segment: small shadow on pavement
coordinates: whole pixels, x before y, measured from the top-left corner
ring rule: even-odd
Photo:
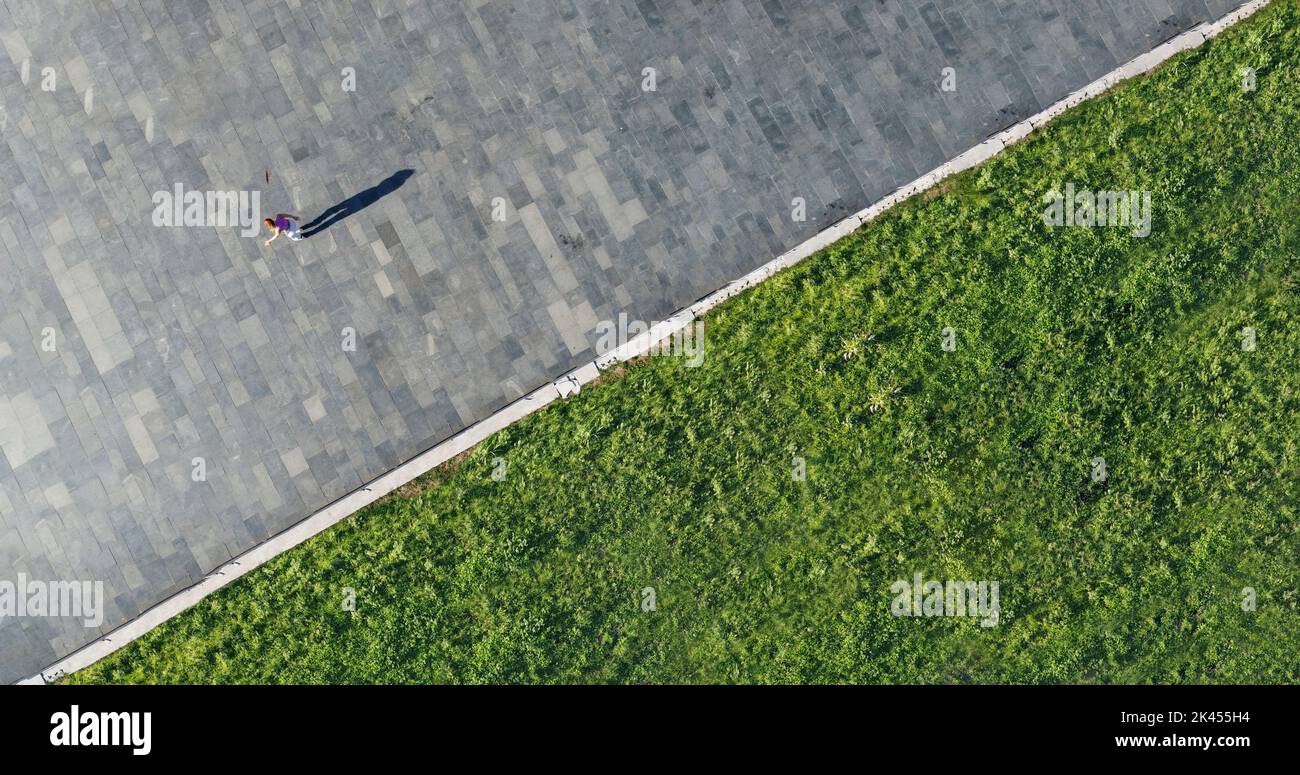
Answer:
[[[329,208],[310,222],[302,227],[301,232],[304,238],[312,237],[349,216],[359,212],[400,187],[415,172],[410,169],[403,169],[376,185],[358,193]]]

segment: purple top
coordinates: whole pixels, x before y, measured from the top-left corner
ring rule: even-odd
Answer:
[[[288,219],[282,216],[277,218],[274,222],[275,228],[282,230],[288,230],[290,223]]]

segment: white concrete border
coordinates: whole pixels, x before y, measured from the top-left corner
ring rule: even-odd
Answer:
[[[279,554],[302,543],[409,482],[475,446],[493,434],[553,402],[575,394],[603,370],[642,355],[720,303],[752,287],[776,273],[798,263],[849,234],[902,201],[933,186],[952,174],[977,166],[1076,105],[1097,96],[1122,81],[1147,72],[1180,52],[1196,47],[1268,5],[1271,0],[1250,0],[1216,21],[1200,24],[1126,63],[1042,111],[993,136],[859,212],[840,221],[778,257],[682,309],[621,346],[511,404],[226,563],[189,588],[166,599],[139,616],[18,684],[45,684],[45,678],[83,669],[113,652]]]

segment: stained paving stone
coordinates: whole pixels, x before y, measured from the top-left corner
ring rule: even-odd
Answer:
[[[103,626],[92,630],[73,617],[0,618],[0,681],[28,675],[193,583],[221,563],[593,355],[600,320],[657,320],[1174,34],[1230,10],[1231,0],[725,0],[601,0],[429,2],[418,0],[132,0],[112,3],[7,0],[0,13],[0,485],[0,580],[102,580],[106,589]],[[256,191],[264,215],[287,209],[308,219],[408,168],[413,174],[400,187],[302,242],[265,245],[230,225],[155,226],[155,191]],[[793,197],[806,199],[807,221],[789,219]],[[943,67],[955,68],[957,90],[940,90]],[[641,89],[653,67],[655,91]]]

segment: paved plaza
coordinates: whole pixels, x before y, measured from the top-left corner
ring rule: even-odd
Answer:
[[[105,606],[97,628],[71,616],[0,616],[0,682],[28,676],[201,578],[208,571],[527,392],[594,357],[600,320],[660,319],[1149,48],[1238,4],[1230,0],[20,0],[0,0],[0,582],[102,581]],[[243,235],[239,225],[159,223],[158,204],[180,191],[256,194],[262,217],[286,211],[310,221],[343,203],[303,242]],[[791,219],[794,198],[805,201],[806,220]]]

